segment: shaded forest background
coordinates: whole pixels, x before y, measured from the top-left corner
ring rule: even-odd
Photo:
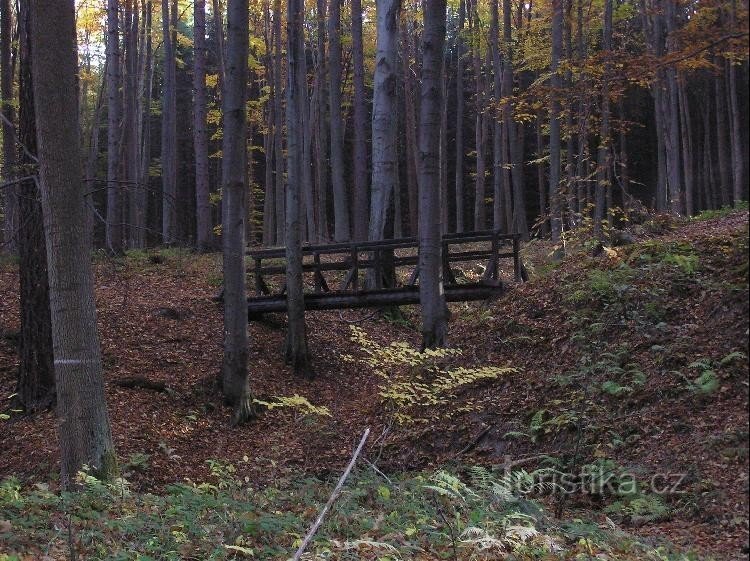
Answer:
[[[441,124],[440,179],[442,226],[446,232],[488,229],[551,234],[554,242],[565,231],[608,217],[616,221],[645,207],[684,214],[726,206],[747,198],[748,98],[747,7],[745,2],[600,1],[562,0],[549,3],[463,0],[449,2],[443,76],[444,116]],[[114,252],[165,243],[217,249],[221,218],[221,85],[224,74],[224,7],[221,1],[78,1],[81,115],[94,244]],[[365,239],[370,213],[372,102],[376,39],[376,3],[316,1],[305,3],[304,41],[307,88],[302,177],[304,236],[307,241]],[[250,183],[248,242],[283,246],[286,169],[286,22],[280,1],[251,1],[246,174]],[[378,2],[398,14],[398,64],[391,84],[398,99],[397,179],[386,202],[386,237],[416,236],[418,179],[417,129],[423,22],[418,2]],[[7,0],[3,2],[4,109],[6,139],[14,120],[17,74],[14,11]],[[17,203],[12,189],[4,189],[5,243],[12,247]],[[16,172],[12,143],[5,142],[4,175],[9,181]]]

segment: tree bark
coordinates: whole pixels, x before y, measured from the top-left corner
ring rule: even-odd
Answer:
[[[329,85],[330,111],[331,166],[334,212],[334,239],[338,242],[350,240],[349,198],[344,179],[343,132],[341,101],[341,24],[340,20],[341,0],[330,0],[328,23],[330,81]]]
[[[120,181],[120,137],[121,133],[120,124],[122,100],[120,96],[120,54],[119,31],[119,0],[107,0],[107,42],[106,46],[107,68],[108,114],[107,173],[107,209],[106,242],[108,249],[114,254],[121,254],[123,250],[123,232],[122,197]]]
[[[58,404],[58,423],[61,453],[61,481],[64,488],[70,488],[78,471],[88,464],[100,479],[109,480],[117,473],[116,460],[105,399],[102,366],[97,329],[92,272],[86,233],[78,118],[78,98],[76,85],[78,70],[76,50],[75,7],[73,0],[46,1],[31,0],[32,69],[40,168],[40,182],[45,223],[55,375]]]
[[[175,244],[177,240],[177,159],[176,86],[176,67],[175,52],[176,46],[173,42],[177,16],[174,5],[170,8],[174,0],[162,0],[162,14],[164,65],[164,82],[162,96],[161,166],[162,182],[162,233],[163,243],[167,245]]]
[[[329,151],[328,134],[329,123],[327,105],[328,100],[326,50],[325,44],[326,34],[327,0],[317,0],[317,65],[316,78],[318,94],[317,98],[316,143],[317,198],[316,203],[317,209],[318,235],[321,240],[328,240],[330,236],[328,225],[328,211],[329,171],[330,162],[328,155]]]
[[[419,240],[420,300],[422,315],[423,348],[444,347],[447,332],[446,307],[443,288],[441,251],[439,169],[440,162],[439,153],[442,95],[443,53],[446,30],[446,0],[425,0],[423,4],[425,25],[422,43],[422,75],[419,129],[420,185]]]
[[[369,239],[374,241],[384,239],[386,218],[397,179],[397,110],[398,96],[397,92],[398,66],[398,25],[401,8],[401,0],[377,0],[377,40],[374,83],[372,127],[372,188],[369,230]]]
[[[2,127],[3,149],[3,157],[2,176],[4,182],[9,182],[15,177],[16,157],[15,132],[12,123],[15,122],[13,99],[13,72],[11,60],[11,49],[12,39],[11,35],[12,17],[10,0],[0,0],[0,96],[2,104],[1,112],[3,119]],[[16,185],[8,185],[3,190],[3,195],[5,215],[3,247],[10,253],[15,253],[17,248],[16,235],[19,224],[19,201],[17,193],[19,189]]]
[[[275,124],[274,128],[275,176],[276,241],[277,245],[285,245],[285,223],[286,217],[285,204],[285,161],[283,151],[283,128],[284,116],[282,102],[283,83],[282,78],[282,28],[281,23],[282,17],[281,0],[274,0],[273,25],[274,49],[274,95],[273,100]]]
[[[486,85],[482,61],[483,55],[482,51],[481,28],[476,0],[471,3],[472,9],[471,25],[472,29],[472,40],[473,62],[475,78],[475,142],[476,164],[474,210],[474,230],[483,230],[486,226],[486,163],[485,154],[486,150],[487,122],[484,112]]]
[[[511,98],[513,94],[513,58],[512,28],[511,23],[512,17],[511,0],[503,0],[503,34],[505,55],[504,59],[505,63],[503,77],[503,96],[506,100],[503,107],[503,115],[507,142],[511,165],[511,172],[513,187],[513,230],[521,235],[528,240],[528,228],[526,216],[523,159],[522,146],[517,141],[518,135]]]
[[[311,376],[310,361],[308,350],[305,324],[301,238],[301,205],[304,157],[304,106],[307,102],[306,76],[302,59],[305,55],[304,46],[304,7],[303,0],[289,0],[287,16],[287,132],[288,182],[286,196],[286,273],[288,326],[285,344],[285,360],[297,375]]]
[[[368,125],[366,101],[366,93],[364,77],[364,63],[362,29],[362,13],[361,0],[352,0],[351,4],[352,20],[352,55],[354,71],[353,76],[354,95],[353,104],[354,137],[353,141],[354,173],[354,238],[359,241],[367,239],[369,229],[368,218],[368,173],[367,150],[367,135]]]
[[[209,201],[209,170],[207,120],[206,79],[206,58],[207,54],[206,31],[205,0],[194,0],[194,72],[193,76],[194,102],[194,124],[193,128],[194,140],[196,195],[196,243],[198,251],[203,252],[212,249],[212,234],[211,211]]]
[[[54,372],[47,261],[41,200],[35,181],[30,179],[18,185],[20,214],[25,218],[19,223],[18,238],[21,325],[19,345],[20,360],[16,393],[16,400],[25,413],[30,414],[45,410],[54,404],[56,396]],[[31,71],[31,55],[29,6],[27,1],[20,1],[18,18],[20,64],[19,83],[19,139],[29,153],[21,152],[20,163],[22,167],[21,176],[37,175],[38,164],[29,155],[37,153],[35,118]]]
[[[245,261],[246,197],[247,190],[245,173],[246,103],[248,71],[247,67],[249,36],[248,0],[229,0],[227,12],[227,38],[226,71],[223,96],[223,142],[222,146],[223,210],[222,224],[224,291],[224,350],[222,372],[222,388],[225,402],[235,407],[235,422],[244,422],[253,416],[248,386],[248,328]]]
[[[506,218],[506,206],[507,202],[503,200],[505,189],[504,181],[506,164],[505,153],[503,149],[503,125],[501,115],[497,111],[493,117],[493,229],[505,232],[509,230],[509,224]],[[493,77],[493,90],[494,104],[498,108],[502,95],[502,55],[499,43],[499,7],[497,1],[492,1],[491,6],[490,46],[492,55]]]
[[[419,198],[417,154],[418,146],[417,136],[416,99],[417,92],[411,64],[414,53],[411,36],[414,30],[409,28],[414,23],[410,21],[412,14],[403,20],[401,26],[402,44],[403,52],[402,57],[404,104],[404,131],[408,204],[409,232],[411,236],[416,236],[418,229],[418,202]],[[400,201],[396,197],[395,202]]]
[[[459,0],[459,18],[456,45],[456,56],[457,60],[456,67],[456,129],[455,192],[456,232],[460,233],[465,231],[465,205],[464,182],[464,160],[465,156],[464,139],[464,109],[465,105],[464,92],[464,44],[462,36],[466,17],[466,0]]]
[[[551,72],[550,84],[552,89],[549,107],[550,131],[549,149],[550,153],[549,188],[549,206],[551,239],[553,243],[557,243],[561,240],[562,225],[560,197],[561,136],[560,131],[560,105],[558,97],[560,93],[561,85],[559,70],[559,64],[562,54],[562,39],[563,11],[562,0],[552,0],[552,29]]]
[[[610,91],[612,35],[612,0],[605,0],[604,11],[603,34],[602,48],[605,56],[604,71],[602,78],[601,99],[601,110],[599,144],[597,154],[597,176],[594,222],[594,237],[601,239],[603,232],[603,225],[607,204],[607,193],[611,191],[611,185],[608,179],[611,162],[611,156],[610,121],[611,117],[610,104]]]

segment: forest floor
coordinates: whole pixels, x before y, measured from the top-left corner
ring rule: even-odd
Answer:
[[[451,304],[450,344],[462,354],[435,360],[443,371],[457,367],[503,367],[472,379],[466,373],[440,405],[406,405],[403,396],[415,387],[400,385],[411,372],[387,359],[391,342],[420,343],[418,308],[407,307],[399,314],[374,314],[369,311],[317,312],[307,314],[309,341],[316,377],[311,380],[294,377],[282,363],[283,315],[250,324],[250,386],[260,402],[298,395],[328,410],[331,416],[316,414],[302,406],[265,410],[253,424],[230,428],[231,411],[221,405],[216,382],[222,355],[222,310],[214,299],[221,282],[220,260],[216,255],[194,256],[174,250],[136,252],[123,259],[96,259],[96,296],[108,402],[117,451],[133,491],[161,493],[173,482],[217,481],[217,459],[231,468],[232,477],[258,487],[303,474],[326,480],[340,472],[366,426],[374,432],[365,456],[395,480],[399,474],[450,468],[459,473],[470,465],[540,468],[575,474],[596,470],[621,483],[631,476],[638,480],[638,493],[599,492],[570,494],[563,503],[552,495],[539,500],[568,519],[583,519],[631,533],[650,543],[668,540],[679,548],[719,559],[745,559],[748,540],[748,212],[737,212],[679,223],[659,216],[633,229],[635,243],[593,252],[571,243],[566,259],[554,261],[549,243],[531,241],[523,251],[532,279],[493,302]],[[12,414],[0,427],[0,481],[12,475],[23,484],[54,482],[59,465],[54,415],[50,412],[27,418],[7,410],[18,361],[13,334],[18,331],[18,277],[15,265],[0,266],[0,399],[0,410]],[[157,383],[156,390],[119,385],[135,377]],[[375,353],[383,365],[366,364]],[[299,515],[311,521],[315,510]]]

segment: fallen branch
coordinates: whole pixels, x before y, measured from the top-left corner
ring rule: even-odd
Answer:
[[[145,389],[160,392],[168,392],[168,389],[165,383],[161,381],[153,381],[143,377],[137,376],[128,378],[121,379],[114,382],[116,386],[131,389]]]
[[[308,532],[293,558],[293,561],[299,561],[306,548],[307,548],[322,523],[325,516],[341,492],[344,484],[351,472],[355,464],[358,457],[362,450],[370,432],[368,427],[364,433],[361,440],[352,457],[349,464],[339,480],[332,494],[318,516],[315,522]]]

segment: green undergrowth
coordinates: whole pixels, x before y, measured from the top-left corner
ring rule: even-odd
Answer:
[[[80,475],[81,491],[75,494],[53,492],[42,483],[24,488],[13,478],[0,483],[0,561],[14,561],[31,558],[69,559],[71,548],[87,560],[261,559],[270,561],[290,559],[331,491],[334,482],[315,479],[279,479],[273,487],[259,489],[236,477],[235,469],[225,463],[211,462],[213,480],[201,483],[187,481],[168,486],[163,495],[131,492],[124,480],[109,486],[88,475]],[[469,466],[460,470],[404,474],[388,479],[370,470],[355,471],[319,531],[305,559],[394,561],[398,559],[474,561],[502,559],[526,560],[583,559],[632,559],[637,560],[696,559],[692,555],[676,553],[666,545],[649,545],[620,530],[611,519],[602,524],[581,519],[557,520],[551,517],[539,499],[552,489],[539,472],[504,472]],[[638,512],[644,499],[624,499],[620,509]]]

